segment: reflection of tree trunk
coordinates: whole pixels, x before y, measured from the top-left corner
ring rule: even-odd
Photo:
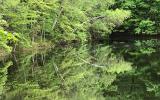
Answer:
[[[41,34],[41,42],[44,42],[45,40],[45,33],[42,29]]]
[[[34,69],[32,65],[31,67],[32,73],[32,77],[34,77]]]
[[[32,42],[34,42],[35,41],[34,34],[32,37]]]
[[[43,56],[43,64],[45,64],[45,53]]]
[[[43,41],[45,41],[45,32],[43,32]]]
[[[131,79],[131,85],[130,92],[132,92],[134,88],[134,85],[133,84],[135,83],[134,76],[132,76]]]
[[[32,60],[33,64],[35,62],[34,57],[33,55]]]
[[[65,85],[65,81],[63,76],[59,71],[58,66],[54,63],[52,63],[54,68],[57,75],[61,80],[61,84],[62,82],[61,86],[64,87]]]
[[[41,61],[43,64],[43,54],[41,52]]]
[[[43,30],[41,33],[41,43],[43,40]]]
[[[45,63],[45,54],[41,54],[41,60],[43,66]]]
[[[36,66],[38,66],[38,59],[37,54],[35,54],[36,62]]]
[[[26,72],[24,66],[21,68],[23,68],[24,80],[25,84],[27,81],[27,77]]]
[[[14,46],[13,52],[17,51],[16,50],[16,43]]]

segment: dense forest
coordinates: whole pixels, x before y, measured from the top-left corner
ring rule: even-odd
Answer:
[[[17,45],[23,48],[30,48],[39,44],[43,46],[50,45],[48,44],[44,44],[50,42],[55,44],[59,42],[68,43],[75,42],[84,43],[91,40],[107,39],[110,34],[114,31],[119,32],[129,32],[129,34],[141,34],[154,35],[159,33],[159,23],[160,13],[159,15],[160,7],[159,8],[160,0],[149,0],[145,1],[141,0],[98,0],[100,1],[94,0],[78,0],[74,1],[66,0],[10,0],[1,0],[0,5],[0,28],[1,38],[0,45],[4,50],[9,51]]]
[[[160,43],[159,39],[160,33],[160,0],[0,0],[0,100],[79,100],[156,100],[160,100],[160,67],[159,69],[160,61],[158,60],[160,49]]]
[[[84,43],[91,40],[92,38],[96,38],[97,35],[101,37],[101,36],[106,37],[112,32],[114,28],[120,26],[124,20],[130,17],[130,11],[124,10],[120,8],[113,9],[112,7],[115,3],[114,0],[99,0],[101,1],[93,0],[38,0],[2,0],[0,4],[0,8],[1,12],[0,16],[1,26],[1,30],[2,38],[0,42],[2,47],[8,51],[11,51],[8,46],[12,45],[17,45],[22,47],[31,47],[36,45],[35,43],[39,44],[43,44],[43,46],[51,41],[53,43],[62,42],[69,43],[74,41],[77,42]]]

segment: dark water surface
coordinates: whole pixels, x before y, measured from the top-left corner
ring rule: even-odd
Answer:
[[[52,49],[45,51],[29,52],[31,53],[23,52],[18,52],[14,53],[9,57],[0,60],[0,99],[3,100],[160,100],[160,47],[160,41],[156,40],[133,40],[135,41],[122,42],[111,41],[110,45],[104,44],[100,44],[77,46],[56,47]]]

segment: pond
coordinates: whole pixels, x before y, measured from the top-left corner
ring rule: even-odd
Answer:
[[[113,41],[108,44],[90,44],[79,46],[61,46],[50,49],[46,51],[40,51],[27,53],[25,52],[16,52],[7,57],[0,60],[0,99],[5,100],[160,100],[160,59],[159,61],[160,54],[160,41],[153,39],[150,40],[146,40],[122,41]]]

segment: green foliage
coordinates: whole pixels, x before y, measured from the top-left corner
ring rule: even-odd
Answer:
[[[146,41],[136,41],[135,46],[136,44],[137,48],[139,48],[140,53],[143,54],[148,54],[152,53],[156,51],[154,48],[155,47],[155,43],[154,42],[156,41],[152,40],[148,40]]]
[[[105,17],[101,20],[94,21],[92,25],[93,26],[91,26],[95,33],[96,32],[102,33],[102,36],[105,36],[111,33],[116,26],[120,26],[123,22],[123,21],[129,17],[130,16],[130,12],[129,11],[119,10],[121,9],[111,10],[107,10],[107,8],[104,14]]]
[[[0,4],[0,8],[2,12],[2,18],[6,21],[8,25],[5,29],[5,30],[17,32],[22,34],[22,38],[23,38],[29,41],[36,42],[48,40],[50,40],[58,42],[62,40],[67,41],[75,40],[79,41],[84,42],[88,41],[88,38],[90,38],[90,28],[91,28],[95,31],[93,32],[98,32],[104,36],[108,36],[116,26],[118,26],[123,23],[123,21],[129,17],[130,13],[127,11],[121,10],[119,9],[113,10],[109,8],[115,3],[114,0],[102,0],[98,1],[94,0],[78,0],[74,1],[66,0],[59,1],[61,0],[29,0],[25,1],[15,0],[16,1],[10,0],[2,0],[4,1]]]
[[[1,15],[0,13],[0,28],[2,31],[3,27],[8,26],[8,23],[4,20],[3,19]]]
[[[155,32],[155,25],[154,27],[155,23],[149,20],[142,20],[139,24],[137,28],[135,28],[135,33],[138,34],[149,34],[153,35],[154,34],[158,34],[153,32]]]
[[[8,71],[8,69],[12,64],[11,60],[10,62],[4,63],[5,64],[0,64],[0,96],[2,95],[4,90],[2,90],[6,87],[5,86],[7,80],[8,74],[7,76],[8,72],[7,69]],[[1,100],[1,97],[0,98]]]
[[[159,27],[160,23],[159,25],[160,15],[160,1],[158,0],[117,0],[115,8],[116,7],[121,7],[123,9],[130,10],[131,12],[131,18],[127,20],[122,28],[123,30],[127,30],[133,33],[134,34],[147,34],[154,35],[159,33]]]
[[[12,47],[8,46],[9,42],[11,43],[11,42],[15,43],[18,42],[17,36],[18,37],[19,37],[18,33],[12,33],[2,30],[0,30],[0,47],[5,49],[7,52],[11,52],[12,51]]]

